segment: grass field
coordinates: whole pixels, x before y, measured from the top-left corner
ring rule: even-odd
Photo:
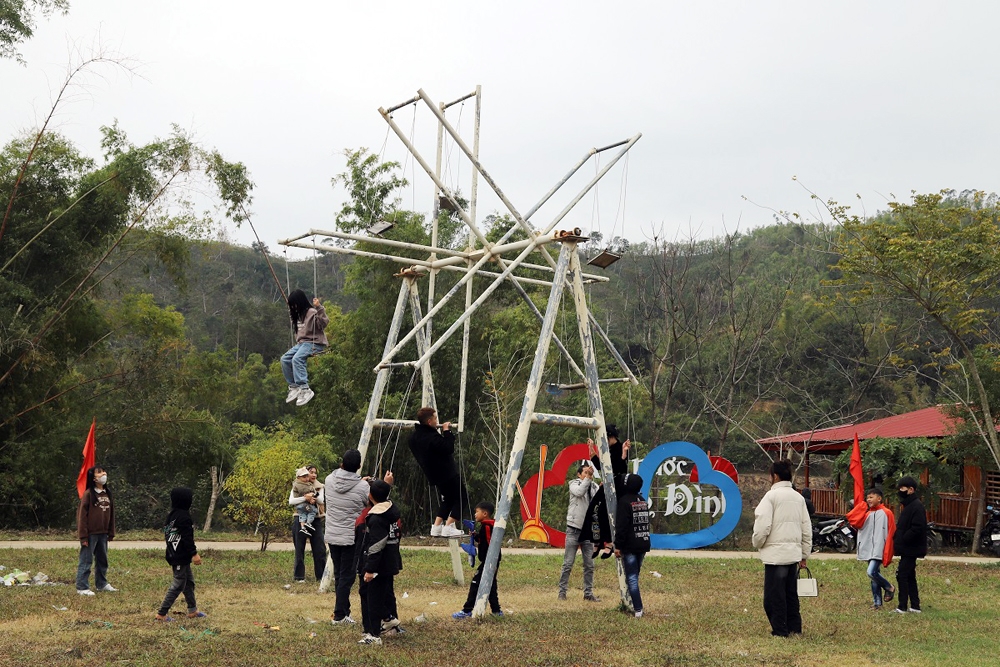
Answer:
[[[161,551],[112,551],[109,581],[122,590],[85,599],[74,592],[75,550],[0,549],[0,565],[45,573],[63,586],[0,587],[0,665],[264,665],[526,665],[699,665],[996,665],[1000,640],[1000,566],[925,562],[918,566],[924,610],[922,615],[869,611],[870,593],[861,565],[853,561],[817,561],[811,567],[821,586],[819,598],[803,600],[804,637],[772,639],[761,606],[762,568],[758,561],[648,558],[641,579],[646,616],[637,620],[618,611],[613,561],[599,561],[596,591],[604,603],[583,603],[579,563],[574,572],[569,602],[556,601],[560,556],[505,556],[500,569],[500,597],[506,618],[455,622],[449,615],[460,608],[467,591],[451,583],[449,556],[439,552],[404,552],[404,572],[396,579],[400,616],[408,632],[377,647],[357,646],[361,628],[329,625],[333,595],[320,595],[313,584],[290,586],[292,553],[203,552],[204,564],[195,569],[199,605],[210,617],[196,622],[183,619],[183,597],[175,606],[178,622],[157,625],[152,617],[171,579]],[[352,616],[360,618],[356,592],[352,600]],[[254,623],[280,627],[272,632]]]

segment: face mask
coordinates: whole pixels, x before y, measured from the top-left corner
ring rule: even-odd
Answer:
[[[897,492],[901,500],[905,500],[910,495],[907,491],[903,491],[901,490]]]
[[[97,483],[103,486],[107,483],[108,478],[106,474],[103,474],[95,478],[96,483]]]

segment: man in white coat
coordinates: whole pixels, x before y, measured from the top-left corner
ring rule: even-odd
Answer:
[[[801,634],[802,626],[796,582],[799,568],[804,568],[812,547],[812,527],[804,499],[793,487],[791,482],[792,464],[787,460],[773,461],[770,471],[772,486],[756,508],[752,542],[765,566],[763,605],[774,636],[786,637],[790,634]]]

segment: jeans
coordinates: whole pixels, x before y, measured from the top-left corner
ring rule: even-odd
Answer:
[[[802,633],[802,622],[797,591],[798,563],[784,565],[765,564],[764,589],[763,605],[772,629],[772,635],[786,637],[791,633]]]
[[[622,566],[625,574],[628,591],[634,611],[639,612],[644,610],[639,588],[639,573],[646,553],[628,553],[622,552]]]
[[[108,534],[93,534],[88,537],[88,546],[81,546],[76,581],[77,590],[89,590],[89,580],[92,564],[96,564],[95,577],[95,588],[100,591],[108,584],[106,576],[108,568]]]
[[[478,590],[482,579],[485,562],[479,564],[479,566],[476,573],[471,582],[469,592],[463,611],[470,614],[473,610],[478,594]],[[501,612],[501,608],[498,597],[498,576],[500,563],[498,562],[488,600],[492,614],[496,614]]]
[[[334,620],[340,620],[350,615],[350,595],[357,573],[357,566],[355,561],[356,545],[331,545],[328,546],[333,564],[335,595]]]
[[[593,543],[587,539],[581,540],[581,529],[567,525],[563,566],[559,583],[559,594],[566,595],[570,574],[575,561],[576,553],[578,547],[583,554],[583,569],[584,597],[591,597],[593,593],[594,566],[593,555]]]
[[[867,574],[871,581],[871,587],[873,598],[873,604],[878,607],[881,607],[883,603],[883,589],[888,592],[892,587],[891,583],[884,577],[880,573],[881,560],[877,559],[873,559],[868,562]]]
[[[326,551],[324,538],[323,521],[315,522],[312,534],[306,534],[300,530],[300,517],[296,514],[293,520],[292,533],[295,555],[293,577],[297,582],[305,579],[305,546],[308,541],[311,550],[315,577],[317,582],[322,579],[326,562]]]
[[[195,584],[190,563],[186,565],[172,565],[173,581],[158,612],[159,616],[166,616],[179,595],[183,593],[187,606],[188,613],[196,613],[198,609],[195,597]]]
[[[324,345],[306,342],[296,344],[280,358],[283,375],[289,387],[308,387],[307,359],[323,351]]]
[[[316,505],[305,502],[299,505],[296,511],[298,515],[301,524],[304,524],[312,527],[319,512],[317,504]]]
[[[902,610],[913,609],[920,610],[920,600],[915,572],[917,557],[913,556],[901,556],[897,571],[898,601],[898,608]]]

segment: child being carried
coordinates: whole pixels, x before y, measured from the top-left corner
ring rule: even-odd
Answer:
[[[293,498],[304,498],[310,494],[316,499],[318,492],[317,483],[311,479],[310,472],[305,466],[296,470],[296,479],[293,484],[292,493]],[[308,500],[296,505],[296,513],[299,519],[300,530],[307,534],[312,534],[314,528],[313,524],[320,511],[318,502],[309,502]]]

